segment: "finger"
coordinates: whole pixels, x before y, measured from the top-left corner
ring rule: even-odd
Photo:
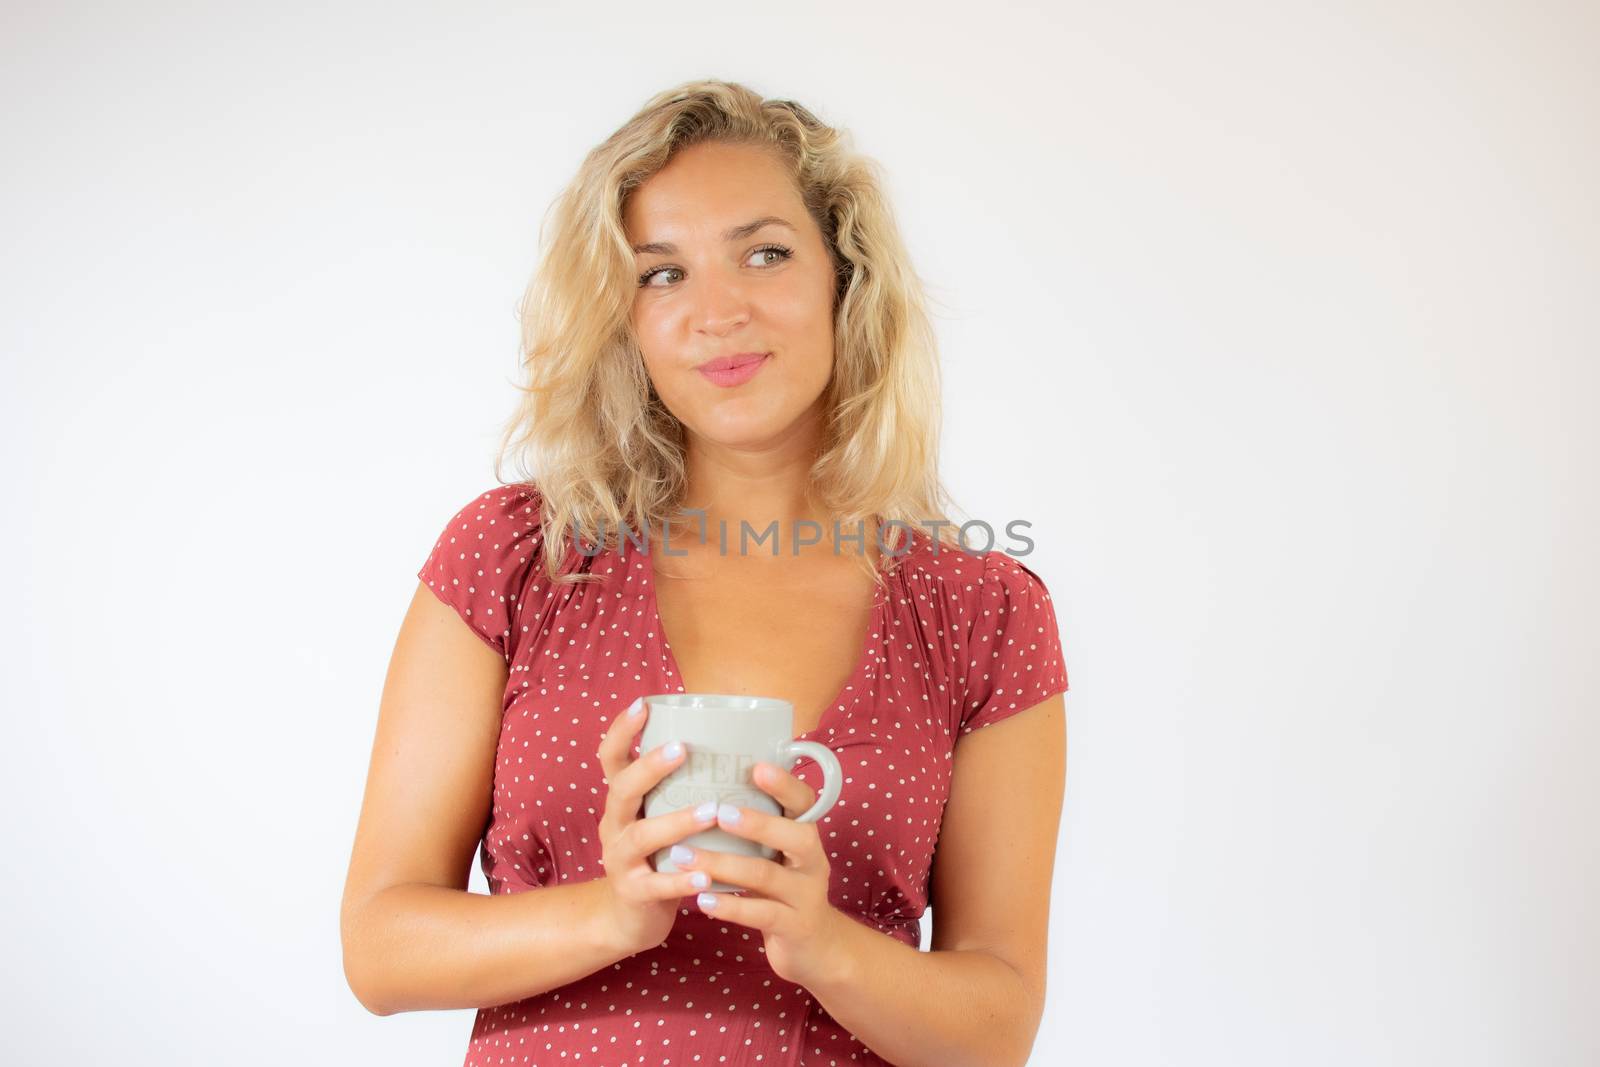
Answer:
[[[718,810],[718,827],[734,835],[766,845],[798,861],[808,860],[821,850],[815,824],[800,824],[789,818],[750,808],[723,803]]]
[[[761,762],[754,767],[754,780],[757,785],[780,803],[786,816],[792,818],[807,811],[815,802],[817,794],[815,789],[788,771],[774,764]]]
[[[710,800],[699,805],[682,808],[668,813],[643,819],[633,823],[629,831],[628,851],[641,856],[649,856],[659,850],[682,841],[687,837],[715,825],[715,804]]]
[[[640,899],[651,901],[669,900],[692,896],[705,889],[710,883],[711,877],[707,871],[659,872],[651,871],[638,875]]]
[[[616,714],[602,736],[598,751],[603,773],[609,784],[632,759],[631,750],[634,738],[648,717],[648,706],[641,696]]]
[[[640,810],[645,794],[670,773],[682,766],[687,757],[687,744],[669,741],[662,744],[628,763],[608,780],[608,805],[619,804],[618,811],[633,815]],[[677,755],[669,755],[669,750],[676,746]]]
[[[788,906],[776,901],[761,898],[743,897],[728,893],[715,893],[707,891],[699,893],[696,898],[697,905],[703,913],[763,932],[776,931]]]
[[[694,849],[692,858],[679,863],[680,867],[705,871],[714,879],[752,891],[765,897],[793,905],[809,876],[764,857],[730,853],[709,849]]]

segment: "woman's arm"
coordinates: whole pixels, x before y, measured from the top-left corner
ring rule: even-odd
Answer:
[[[614,944],[601,910],[606,887],[598,880],[495,896],[467,892],[472,857],[490,814],[493,770],[507,670],[504,661],[420,583],[400,631],[384,687],[368,778],[341,909],[341,933],[347,982],[361,1003],[379,1016],[410,1010],[480,1007],[516,1001],[577,980],[633,953]]]
[[[876,1054],[902,1067],[983,1065],[1005,1067],[1027,1063],[1044,1007],[1050,890],[1064,788],[1066,747],[1064,701],[1059,693],[1036,706],[961,737],[932,872],[933,931],[930,952],[922,952],[858,922],[850,921],[830,975],[806,986],[835,1020]]]
[[[604,885],[597,879],[495,897],[431,884],[394,885],[377,893],[344,915],[346,979],[362,1004],[375,1014],[388,1015],[404,1011],[479,1007],[514,1002],[575,981],[631,955],[633,950],[614,946],[599,918]]]

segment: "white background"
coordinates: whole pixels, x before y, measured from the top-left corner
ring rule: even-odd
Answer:
[[[516,371],[515,302],[533,268],[540,216],[586,152],[661,87],[711,75],[805,102],[884,164],[903,229],[936,304],[946,371],[945,477],[968,514],[1033,521],[1033,566],[1055,594],[1071,678],[1069,786],[1055,877],[1048,1005],[1034,1064],[1591,1064],[1600,1059],[1597,659],[1597,154],[1596,9],[1590,4],[1168,2],[1106,5],[808,4],[760,14],[747,4],[511,5],[6,5],[0,18],[4,564],[4,890],[0,977],[8,1063],[454,1064],[466,1054],[471,1012],[367,1015],[343,982],[337,916],[383,677],[415,573],[452,511],[494,484],[489,461]]]

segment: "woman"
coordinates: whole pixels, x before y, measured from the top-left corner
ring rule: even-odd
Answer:
[[[371,1012],[477,1007],[466,1063],[1025,1063],[1042,1013],[1051,871],[1064,781],[1066,678],[1051,600],[1041,579],[1004,552],[967,552],[940,522],[937,361],[916,282],[872,166],[801,106],[711,80],[664,92],[591,154],[557,207],[555,229],[524,306],[525,398],[501,443],[539,473],[481,493],[452,517],[425,563],[390,666],[341,915],[346,976]],[[726,806],[640,818],[642,796],[686,757],[681,745],[638,752],[641,695],[679,691],[780,695],[794,703],[795,734],[829,744],[844,766],[843,794],[819,822],[795,823],[821,785],[817,765],[757,766],[754,781],[781,804],[783,816]],[[776,848],[778,861],[680,848],[677,872],[655,872],[649,856],[713,824]],[[465,892],[479,842],[490,895]],[[935,901],[930,952],[919,951],[919,917]],[[699,893],[710,877],[747,888],[738,893]],[[741,528],[777,537],[741,546]]]

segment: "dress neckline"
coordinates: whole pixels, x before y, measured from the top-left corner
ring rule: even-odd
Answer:
[[[874,599],[863,647],[859,650],[855,666],[841,689],[824,708],[817,724],[813,729],[792,735],[797,740],[811,739],[824,734],[831,735],[839,732],[838,726],[852,710],[876,672],[883,635],[887,625],[888,577],[874,582]],[[622,538],[628,549],[641,555],[645,586],[644,596],[650,621],[662,645],[662,665],[669,684],[675,686],[678,693],[688,691],[661,618],[656,591],[656,577],[653,559],[647,543],[642,549],[627,538]]]

